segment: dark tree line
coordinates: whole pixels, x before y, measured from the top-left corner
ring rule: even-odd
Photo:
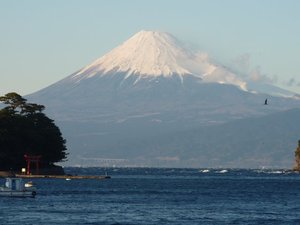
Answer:
[[[60,162],[66,160],[67,153],[66,152],[66,141],[63,137],[59,129],[55,124],[53,120],[48,118],[43,112],[45,106],[26,102],[28,101],[16,93],[9,93],[0,97],[0,104],[2,101],[3,104],[0,111],[0,170],[18,170],[26,165],[24,157],[25,154],[30,155],[41,156],[41,167],[47,168],[52,166],[56,162]]]

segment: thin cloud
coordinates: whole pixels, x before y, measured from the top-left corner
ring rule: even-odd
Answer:
[[[269,75],[262,73],[261,67],[259,66],[255,67],[257,68],[252,69],[250,73],[248,78],[252,81],[257,82],[267,83],[274,84],[278,82],[278,79],[276,75],[273,75],[272,77]]]
[[[298,79],[294,78],[290,78],[289,80],[281,82],[281,84],[286,86],[289,87],[299,87],[300,86],[300,82],[296,80]]]
[[[251,56],[249,53],[245,53],[237,57],[232,61],[232,65],[231,66],[236,72],[239,77],[246,80],[246,81],[259,82],[265,83],[274,84],[278,82],[278,77],[275,75],[272,76],[262,72],[262,70],[261,66],[259,66],[253,67],[251,61]]]
[[[240,76],[243,78],[247,77],[247,74],[249,74],[251,62],[251,57],[249,53],[245,53],[245,54],[240,55],[233,60],[232,63],[231,67],[239,73],[239,77]]]
[[[287,83],[286,85],[290,87],[295,85],[296,83],[296,82],[295,78],[291,78]]]

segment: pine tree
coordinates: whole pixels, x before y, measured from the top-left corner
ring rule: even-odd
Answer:
[[[49,118],[42,112],[45,106],[32,103],[27,103],[27,100],[16,93],[10,93],[0,97],[0,102],[3,102],[7,106],[0,110],[0,170],[7,170],[9,169],[18,170],[26,165],[24,155],[41,155],[41,166],[45,168],[50,167],[56,162],[60,162],[66,160],[67,153],[66,152],[66,141],[63,137],[59,129],[55,124],[54,121]]]

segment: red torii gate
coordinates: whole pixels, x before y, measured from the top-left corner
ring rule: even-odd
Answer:
[[[26,154],[25,153],[24,157],[27,163],[27,167],[26,174],[29,175],[30,175],[30,166],[31,162],[35,162],[36,164],[36,174],[39,174],[39,165],[41,156],[40,155],[38,156],[30,156]]]

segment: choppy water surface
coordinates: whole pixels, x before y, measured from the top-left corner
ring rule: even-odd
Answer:
[[[99,180],[81,180],[39,179],[33,180],[38,188],[36,199],[24,199],[0,198],[0,224],[142,224],[260,224],[300,224],[300,174],[279,170],[253,170],[189,169],[169,169],[129,168],[125,169],[83,168],[66,168],[66,173],[75,174],[102,175],[108,173],[113,179]]]

